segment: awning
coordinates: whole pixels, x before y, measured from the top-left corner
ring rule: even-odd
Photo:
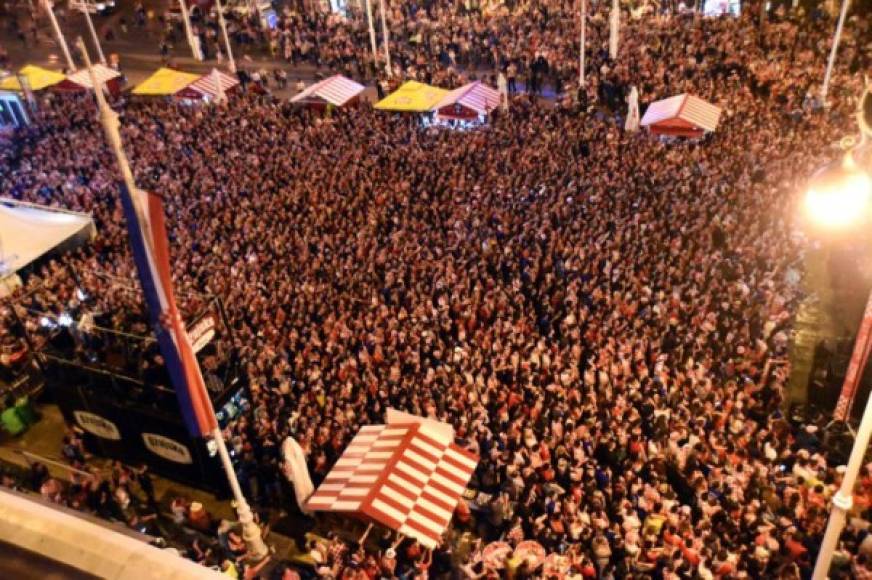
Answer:
[[[437,103],[447,94],[446,90],[414,81],[408,81],[401,86],[393,93],[380,101],[375,105],[375,109],[404,112],[428,112],[433,110]]]
[[[480,81],[474,81],[449,92],[437,103],[435,107],[439,116],[446,118],[457,118],[461,119],[475,117],[488,114],[499,106],[501,98],[498,91],[484,84]]]
[[[240,83],[237,78],[213,68],[211,72],[198,78],[176,94],[179,97],[201,99],[201,98],[212,99],[217,98],[222,90],[225,94],[235,89]]]
[[[160,68],[148,78],[133,89],[132,93],[136,95],[145,96],[169,96],[175,94],[200,78],[200,75],[175,70],[167,68]]]
[[[714,131],[717,127],[721,112],[720,108],[700,98],[687,94],[682,94],[655,102],[649,105],[641,122],[641,126],[648,126],[653,133],[666,135],[696,137],[700,136],[705,132]]]
[[[57,85],[56,89],[61,90],[91,90],[93,87],[90,74],[87,68],[77,71],[67,76],[65,80]],[[111,68],[101,64],[92,65],[95,76],[100,84],[105,85],[111,81],[121,76],[119,72]]]
[[[48,207],[43,207],[0,198],[0,247],[4,251],[0,257],[0,275],[13,273],[53,250],[66,246],[73,247],[86,242],[94,231],[94,225],[90,215],[64,211]]]
[[[318,104],[331,104],[335,106],[342,106],[360,95],[366,88],[362,85],[341,75],[334,75],[308,87],[289,100],[293,103]]]
[[[0,89],[5,90],[21,91],[22,89],[18,79],[18,75],[24,76],[29,80],[30,88],[34,91],[38,91],[54,85],[65,80],[65,76],[61,73],[49,70],[33,65],[26,65],[15,75],[10,76],[0,81]]]
[[[470,478],[478,463],[478,458],[454,443],[450,434],[431,421],[411,423],[363,426],[318,489],[306,503],[309,510],[342,513],[382,525],[417,540],[429,549],[438,546]]]

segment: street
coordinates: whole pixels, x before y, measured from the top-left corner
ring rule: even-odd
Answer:
[[[168,0],[146,0],[141,3],[149,16],[143,29],[133,25],[136,3],[126,0],[120,0],[112,14],[105,15],[93,14],[92,19],[107,60],[118,54],[121,69],[127,78],[129,87],[137,84],[166,63],[160,52],[163,24],[158,18],[169,8]],[[8,56],[8,69],[12,73],[28,63],[54,70],[65,68],[65,58],[44,10],[40,10],[37,19],[33,19],[29,0],[9,1],[0,5],[0,47],[4,48]],[[251,72],[265,70],[271,72],[278,67],[288,71],[289,88],[276,94],[293,93],[293,86],[298,79],[303,79],[307,84],[316,78],[317,71],[310,65],[294,66],[261,53],[234,45],[234,54],[238,68]],[[97,61],[97,53],[84,16],[80,12],[69,9],[64,2],[55,5],[55,14],[77,66],[81,66],[83,61],[75,46],[78,37],[85,38],[92,60]],[[214,67],[227,71],[227,60],[220,61],[213,59],[201,62],[194,59],[182,33],[169,48],[169,60],[175,67],[189,72],[206,73]],[[125,33],[122,26],[122,19],[127,24]]]

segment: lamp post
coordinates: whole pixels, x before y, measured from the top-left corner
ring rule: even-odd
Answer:
[[[91,17],[91,12],[97,10],[95,5],[87,0],[81,0],[83,1],[72,4],[71,2],[71,7],[78,9],[84,16],[93,42],[96,48],[99,60],[105,66],[107,62],[105,57]]]
[[[813,179],[806,197],[806,206],[812,218],[822,225],[831,228],[849,227],[868,215],[872,201],[872,176],[861,153],[868,153],[866,144],[872,131],[864,118],[864,112],[872,97],[867,89],[860,101],[858,119],[862,134],[860,143],[847,151],[842,159],[818,172]],[[813,573],[812,580],[825,580],[828,576],[834,553],[849,512],[853,505],[853,490],[872,436],[872,396],[869,396],[839,489],[832,499],[832,508]],[[872,332],[872,292],[870,294],[835,414],[836,419],[847,420],[856,389],[869,355]]]
[[[377,48],[376,34],[373,23],[372,4],[371,0],[365,0],[365,8],[367,17],[368,29],[373,61],[374,71],[377,67],[377,63],[378,59]]]
[[[216,9],[218,12],[219,18],[219,22],[226,48],[228,60],[228,65],[230,72],[235,74],[237,71],[236,64],[233,56],[232,49],[227,31],[226,24],[223,11],[223,7],[220,0],[216,0]]]
[[[388,78],[392,77],[392,70],[390,57],[389,42],[388,29],[386,17],[385,0],[379,0],[379,5],[381,24],[382,28],[385,59],[385,67]]]
[[[586,0],[581,0],[580,15],[580,44],[579,67],[579,86],[584,87],[586,83],[585,75],[586,55],[586,15],[587,9]]]
[[[828,90],[835,59],[840,41],[845,19],[850,5],[850,0],[842,0],[841,9],[828,60],[820,95],[822,105],[826,108],[827,102]]]
[[[620,23],[620,9],[619,0],[613,0],[609,18],[609,28],[610,32],[609,37],[609,57],[613,60],[617,58],[619,47]]]
[[[195,39],[190,20],[190,14],[187,5],[186,0],[179,0],[180,6],[180,10],[187,40],[191,49],[193,58],[198,61],[202,61],[203,59],[202,51],[200,50],[199,41]]]
[[[75,72],[76,68],[64,36],[53,11],[53,5],[51,0],[44,0],[45,8],[57,40],[66,60],[69,72]]]

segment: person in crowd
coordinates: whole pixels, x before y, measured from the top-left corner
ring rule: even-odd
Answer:
[[[787,340],[803,293],[796,279],[807,243],[793,220],[806,172],[827,160],[828,145],[851,129],[853,101],[871,64],[862,44],[870,22],[858,22],[841,50],[829,109],[803,106],[821,76],[818,50],[832,24],[777,13],[762,30],[754,18],[628,21],[619,59],[602,54],[608,29],[603,8],[591,14],[591,76],[579,103],[514,95],[508,114],[495,114],[481,131],[450,131],[362,106],[320,117],[268,97],[246,95],[216,109],[140,102],[123,102],[123,139],[139,186],[163,195],[172,247],[174,281],[184,314],[197,312],[199,296],[219,296],[227,309],[228,334],[249,383],[250,406],[224,428],[248,487],[262,503],[276,502],[281,443],[290,434],[301,444],[316,483],[321,482],[361,425],[383,422],[388,407],[450,423],[462,444],[482,458],[470,484],[491,497],[431,551],[407,539],[374,550],[334,538],[309,548],[319,576],[356,577],[368,571],[423,578],[453,569],[493,578],[486,542],[472,543],[466,532],[488,540],[535,541],[549,553],[566,555],[571,569],[582,577],[803,577],[810,574],[826,521],[827,505],[843,477],[811,431],[784,419]],[[6,196],[93,213],[99,232],[93,243],[35,272],[18,295],[25,325],[37,331],[42,316],[92,315],[103,329],[148,333],[141,296],[119,281],[135,279],[115,183],[118,178],[89,101],[70,96],[40,108],[32,126],[18,131],[0,187]],[[489,13],[436,2],[392,7],[389,21],[398,29],[397,67],[436,84],[460,78],[459,68],[479,65],[504,69],[509,93],[518,75],[537,94],[572,77],[577,61],[572,8],[537,2]],[[724,108],[718,131],[695,141],[667,141],[622,130],[613,117],[630,85],[638,86],[641,101],[690,91]],[[320,22],[278,28],[294,59],[317,65],[352,60],[366,31],[352,20],[289,14],[287,23]],[[132,474],[121,468],[94,490],[101,514],[137,510]],[[68,340],[52,327],[44,343],[110,364],[107,339],[97,340],[76,322]],[[845,533],[843,575],[868,572],[859,531],[862,508]],[[135,369],[169,388],[158,352],[137,355]],[[872,484],[858,488],[857,506],[870,506]],[[217,553],[196,545],[190,554],[206,564]],[[58,492],[42,474],[33,474],[49,499]],[[514,569],[519,576],[536,576],[525,562]],[[234,34],[238,41],[250,36],[241,25]]]

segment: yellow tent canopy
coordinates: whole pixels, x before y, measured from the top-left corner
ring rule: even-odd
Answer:
[[[136,95],[149,96],[171,96],[183,89],[193,82],[199,79],[201,75],[179,71],[167,68],[161,68],[133,89],[132,93]]]
[[[413,112],[424,112],[431,111],[435,106],[449,91],[414,81],[408,81],[399,87],[396,91],[380,101],[375,105],[376,109],[392,111]]]
[[[33,65],[26,65],[17,73],[28,79],[31,89],[35,91],[41,90],[64,81],[66,77],[61,73],[49,70]],[[0,81],[0,89],[4,90],[21,91],[22,89],[17,75],[12,75]]]

